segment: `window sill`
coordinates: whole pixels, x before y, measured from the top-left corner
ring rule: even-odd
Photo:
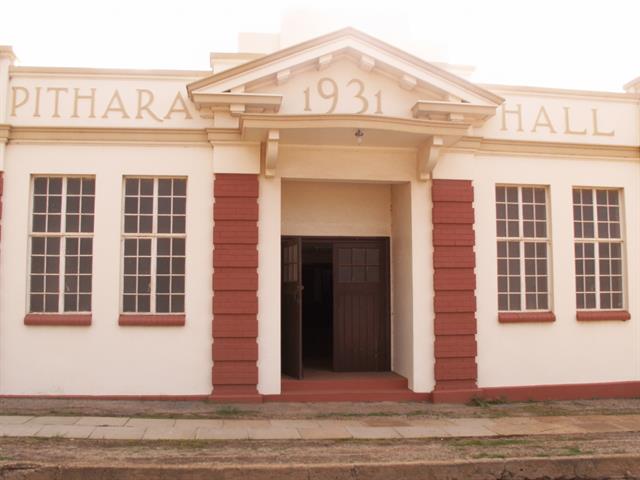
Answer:
[[[120,326],[184,326],[186,317],[184,314],[120,314],[118,322]]]
[[[24,324],[30,326],[90,326],[92,322],[92,314],[51,314],[29,313],[24,318]]]
[[[554,313],[550,311],[546,312],[499,312],[498,317],[498,321],[501,323],[545,323],[554,322],[556,318]]]
[[[628,321],[631,317],[629,312],[624,310],[611,310],[607,311],[603,310],[599,310],[597,311],[578,311],[576,314],[576,319],[579,321]]]

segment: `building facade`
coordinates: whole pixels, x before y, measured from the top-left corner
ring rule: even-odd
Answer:
[[[429,63],[358,31],[346,29],[265,54],[212,54],[212,71],[147,71],[17,67],[10,47],[0,47],[0,177],[2,209],[0,251],[0,395],[174,398],[212,398],[223,402],[304,399],[429,399],[437,402],[466,401],[476,396],[515,399],[640,397],[640,78],[626,85],[626,94],[473,84],[451,66]],[[349,379],[347,392],[333,396],[301,379],[312,372]],[[374,372],[391,372],[406,385],[395,395],[366,381],[378,378]]]

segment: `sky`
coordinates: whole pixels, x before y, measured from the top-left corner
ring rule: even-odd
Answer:
[[[295,24],[313,36],[347,26],[352,26],[429,60],[476,66],[472,81],[486,83],[613,91],[622,91],[622,86],[640,75],[640,0],[433,0],[324,0],[320,1],[286,0],[181,0],[177,1],[115,0],[0,0],[0,45],[11,45],[19,59],[17,65],[122,68],[209,70],[209,52],[236,52],[238,32],[280,32],[282,25]]]

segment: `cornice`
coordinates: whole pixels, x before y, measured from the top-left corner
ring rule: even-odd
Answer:
[[[10,62],[11,62],[15,61],[17,57],[16,56],[14,52],[12,47],[7,45],[0,45],[0,58],[8,58]]]
[[[11,126],[7,124],[0,124],[0,144],[5,144],[8,142],[10,134],[11,128]]]
[[[101,144],[118,143],[141,144],[173,144],[207,146],[213,142],[252,143],[243,138],[242,128],[338,128],[347,126],[353,128],[359,125],[363,128],[375,128],[432,135],[435,130],[442,132],[443,127],[450,126],[445,122],[427,122],[403,119],[373,117],[364,119],[356,115],[328,115],[282,116],[257,115],[249,114],[242,117],[243,126],[238,128],[179,129],[48,127],[11,126],[7,124],[0,124],[0,143],[44,143],[53,144],[78,143]],[[524,141],[464,136],[456,144],[444,148],[448,151],[463,151],[479,153],[509,155],[531,155],[640,161],[640,146]]]
[[[10,128],[8,139],[10,143],[124,143],[190,144],[208,144],[207,132],[203,129],[155,129],[133,128],[102,128],[80,127],[29,127],[21,126]]]
[[[623,87],[624,90],[628,91],[632,89],[640,89],[640,76],[626,83]],[[637,94],[640,95],[640,93]]]
[[[393,117],[377,115],[341,114],[328,114],[280,115],[258,114],[246,114],[241,116],[241,129],[253,128],[276,129],[283,129],[344,128],[353,128],[374,129],[428,135],[464,135],[470,127],[470,123],[429,120],[410,119],[399,117]]]
[[[592,144],[583,144],[559,142],[545,142],[493,139],[489,139],[478,137],[464,137],[448,150],[453,151],[458,150],[497,154],[536,155],[590,158],[640,160],[640,146]]]
[[[640,101],[640,94],[621,92],[591,91],[587,90],[563,89],[546,87],[524,86],[505,85],[493,84],[478,84],[488,90],[503,93],[529,95],[533,94],[538,95],[555,96],[564,98],[568,97],[590,99],[599,99],[607,101],[623,101],[636,102]]]
[[[26,66],[12,66],[9,73],[13,76],[53,76],[57,77],[61,76],[74,77],[108,77],[131,78],[177,78],[187,80],[191,80],[212,74],[208,71],[175,70],[115,69],[87,68],[65,67],[48,67]]]

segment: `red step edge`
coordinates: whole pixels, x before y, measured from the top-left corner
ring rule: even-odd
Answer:
[[[278,395],[264,395],[264,402],[296,402],[300,403],[313,402],[370,402],[393,401],[402,401],[423,402],[430,401],[431,397],[431,393],[417,393],[409,390],[347,391],[314,391],[284,392]]]
[[[401,390],[408,390],[408,383],[406,379],[401,378],[399,379],[369,380],[342,380],[338,381],[334,380],[282,380],[282,392],[331,391],[344,391]]]

